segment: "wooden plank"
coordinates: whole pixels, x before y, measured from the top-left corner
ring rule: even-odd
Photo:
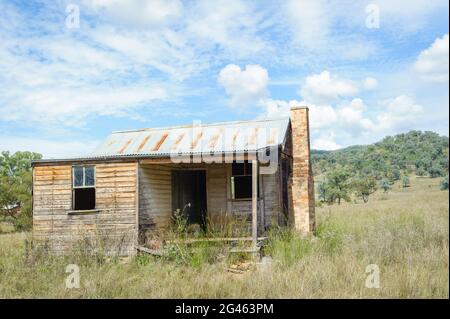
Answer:
[[[143,252],[156,256],[162,257],[167,255],[161,251],[147,248],[148,247],[140,246],[136,246],[137,250]]]
[[[258,206],[258,202],[257,198],[258,194],[257,190],[258,184],[258,161],[256,160],[252,160],[252,230],[253,244],[253,248],[256,249],[257,245],[257,241],[258,223],[257,218]]]
[[[208,242],[226,242],[253,241],[253,237],[222,237],[218,238],[194,238],[180,239],[165,241],[168,243],[187,243]],[[267,237],[258,237],[257,240],[260,241],[265,241],[269,238]]]

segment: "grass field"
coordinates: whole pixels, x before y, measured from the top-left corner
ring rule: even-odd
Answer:
[[[79,253],[69,257],[56,257],[26,253],[27,233],[10,233],[0,235],[0,298],[81,298],[285,298],[449,298],[449,212],[448,191],[439,191],[439,179],[411,178],[411,187],[404,189],[396,185],[387,195],[380,192],[373,195],[367,203],[347,203],[317,208],[318,229],[315,237],[302,239],[289,231],[277,231],[270,235],[271,240],[265,250],[273,259],[270,267],[254,267],[242,274],[231,273],[226,270],[236,259],[223,255],[223,247],[208,246],[192,251],[178,251],[170,258],[159,259],[155,257],[139,256],[126,263],[115,261],[105,262],[99,259],[82,257]],[[80,266],[80,289],[67,289],[65,285],[66,265],[74,263]],[[366,288],[366,266],[376,264],[380,271],[380,288]]]

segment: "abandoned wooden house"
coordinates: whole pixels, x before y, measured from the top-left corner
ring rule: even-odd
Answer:
[[[303,233],[310,233],[315,227],[314,204],[314,190],[310,159],[308,107],[296,107],[291,109],[289,117],[275,119],[220,123],[203,125],[196,123],[186,126],[114,132],[91,154],[82,158],[37,160],[33,162],[33,243],[38,244],[45,243],[50,250],[59,253],[65,253],[86,236],[105,234],[119,245],[108,245],[107,252],[122,255],[133,255],[151,233],[167,227],[173,222],[174,213],[182,214],[190,224],[198,224],[203,228],[208,227],[208,223],[224,215],[243,217],[249,223],[249,235],[254,241],[273,225],[291,225]]]

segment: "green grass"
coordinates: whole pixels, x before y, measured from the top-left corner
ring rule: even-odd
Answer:
[[[64,257],[49,256],[42,252],[31,252],[26,249],[30,233],[12,233],[0,235],[0,298],[44,297],[57,298],[247,298],[419,298],[449,298],[449,237],[448,192],[439,190],[439,179],[411,178],[411,187],[403,189],[396,185],[386,194],[379,192],[370,197],[369,203],[347,203],[317,208],[317,230],[315,236],[303,238],[286,229],[273,230],[264,251],[273,258],[272,267],[264,270],[257,267],[243,274],[227,273],[227,267],[239,257],[227,255],[223,245],[197,244],[192,247],[181,245],[172,247],[168,258],[162,258],[140,255],[126,263],[116,259],[107,262],[98,258],[90,258],[78,253]],[[66,265],[74,263],[80,266],[81,286],[78,290],[65,288]],[[365,288],[366,267],[370,264],[378,264],[380,271],[380,289]]]

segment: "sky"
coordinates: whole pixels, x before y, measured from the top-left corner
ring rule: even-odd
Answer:
[[[449,119],[449,9],[447,0],[395,0],[345,1],[299,0],[265,1],[221,0],[195,1],[164,0],[18,1],[0,0],[0,150],[41,152],[46,158],[59,158],[89,154],[112,131],[188,124],[198,121],[207,123],[288,116],[290,106],[307,105],[310,111],[311,148],[333,150],[351,145],[373,143],[386,136],[413,130],[431,130],[448,137]]]

